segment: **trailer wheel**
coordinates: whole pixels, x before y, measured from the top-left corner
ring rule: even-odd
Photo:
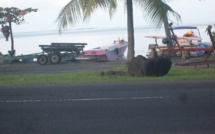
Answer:
[[[43,65],[47,64],[48,60],[48,57],[45,55],[39,55],[37,58],[37,63],[41,65]]]
[[[51,54],[49,58],[50,58],[50,62],[53,64],[59,64],[61,62],[61,58],[60,54],[54,53],[52,54]]]

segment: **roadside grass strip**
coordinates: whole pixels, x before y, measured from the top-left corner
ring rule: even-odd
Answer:
[[[167,81],[188,80],[215,80],[215,69],[213,68],[171,68],[171,69],[168,74],[162,77],[142,77],[122,76],[114,76],[116,75],[108,76],[101,76],[99,75],[101,71],[85,72],[79,72],[51,74],[43,74],[23,75],[4,75],[0,76],[0,85],[42,85],[53,84],[51,85],[58,84],[80,84],[101,83],[122,82],[134,82],[155,81]],[[116,70],[120,70],[118,67]],[[123,67],[122,70],[126,70]],[[107,71],[109,70],[104,70]]]

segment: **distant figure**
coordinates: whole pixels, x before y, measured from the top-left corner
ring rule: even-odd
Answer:
[[[184,34],[183,37],[195,37],[195,35],[193,31],[192,30],[188,30],[190,31],[186,31],[188,32]]]

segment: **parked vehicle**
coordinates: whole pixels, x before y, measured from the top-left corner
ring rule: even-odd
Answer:
[[[94,48],[90,50],[84,51],[84,56],[90,57],[94,57],[96,61],[109,61],[118,60],[124,58],[124,54],[127,48],[128,44],[124,39],[115,40],[113,43],[106,45]]]
[[[176,27],[171,27],[172,29],[170,30],[174,31],[174,35],[172,35],[172,39],[174,46],[174,50],[173,50],[177,56],[182,56],[182,58],[188,59],[192,56],[200,56],[208,53],[207,52],[206,50],[202,50],[205,48],[209,48],[212,46],[211,42],[203,42],[198,28],[194,26],[178,26]],[[166,52],[167,50],[169,51],[167,52],[172,51],[167,49],[167,44],[169,43],[169,42],[166,37],[158,36],[145,36],[148,38],[154,38],[155,40],[155,44],[150,44],[146,55],[148,58],[152,58],[153,54],[151,49],[154,48],[158,54],[164,54],[164,50]],[[163,44],[158,45],[158,41],[156,40],[161,39]],[[192,50],[189,48],[195,48],[195,49]],[[184,53],[184,55],[182,52],[182,48]],[[190,49],[189,51],[184,49]],[[196,49],[197,48],[199,48],[201,49],[197,49]],[[202,49],[200,48],[204,48]],[[176,37],[173,37],[174,36]],[[181,50],[178,50],[179,49]]]
[[[38,54],[37,60],[38,64],[43,65],[47,64],[49,61],[53,64],[58,64],[60,63],[62,58],[66,56],[68,57],[69,55],[71,58],[71,60],[75,60],[75,56],[79,55],[83,50],[86,44],[88,43],[51,43],[51,45],[39,45],[43,51],[43,54],[39,55]]]

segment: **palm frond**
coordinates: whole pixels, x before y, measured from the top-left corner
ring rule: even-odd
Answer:
[[[164,2],[173,1],[171,0],[162,0],[164,1],[160,0],[137,0],[135,1],[139,3],[141,7],[143,7],[146,13],[146,16],[145,16],[147,20],[150,20],[150,22],[155,24],[158,26],[156,27],[161,27],[161,26],[163,22],[163,18],[165,18],[165,16],[169,16],[169,14],[171,14],[178,20],[176,21],[180,21],[181,19],[180,15],[175,11],[168,5]]]
[[[86,2],[86,6],[84,12],[84,20],[88,19],[90,18],[92,13],[98,8],[100,7],[101,8],[105,10],[109,10],[110,17],[112,16],[116,9],[117,5],[117,0],[86,0],[87,4]]]
[[[83,15],[84,5],[85,4],[84,1],[86,0],[71,0],[60,12],[56,20],[57,24],[58,22],[59,31],[64,28],[70,26],[68,25],[73,25],[77,23],[81,18],[82,20]]]
[[[82,20],[85,21],[89,19],[94,11],[99,7],[104,9],[105,10],[109,10],[110,18],[116,10],[117,6],[117,0],[71,0],[60,12],[56,20],[57,24],[58,22],[59,32],[61,32],[61,29],[68,27],[70,25],[75,25],[78,21]]]
[[[110,0],[109,3],[110,1],[109,6],[109,12],[110,18],[111,18],[117,9],[117,5],[118,7],[117,2],[118,4],[117,0]]]

